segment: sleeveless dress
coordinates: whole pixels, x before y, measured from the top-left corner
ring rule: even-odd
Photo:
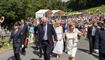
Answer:
[[[54,53],[58,54],[62,54],[63,52],[63,40],[62,36],[63,38],[62,31],[62,27],[61,26],[56,28],[55,29],[57,36],[58,41],[57,42],[55,45],[53,52]]]
[[[70,57],[75,57],[77,50],[78,37],[79,30],[78,29],[74,29],[74,31],[72,32],[69,31],[68,33],[68,30],[65,34],[67,39],[66,43],[67,47],[66,45],[67,49],[67,52]]]

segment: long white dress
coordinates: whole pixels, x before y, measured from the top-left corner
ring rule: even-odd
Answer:
[[[67,48],[67,52],[70,57],[75,57],[77,50],[78,37],[77,34],[78,36],[79,30],[75,28],[73,32],[68,32],[64,33],[66,34],[67,41],[66,42]]]
[[[63,52],[63,40],[62,36],[63,38],[62,31],[62,27],[61,26],[56,28],[55,29],[57,36],[58,41],[57,42],[55,45],[53,52],[54,53],[58,54],[62,54]]]

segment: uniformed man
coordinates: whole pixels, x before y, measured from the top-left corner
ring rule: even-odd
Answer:
[[[14,26],[14,29],[11,33],[10,40],[9,38],[8,44],[9,46],[9,44],[13,39],[13,45],[14,55],[16,60],[20,60],[20,56],[19,52],[20,54],[21,41],[21,37],[19,27],[20,26],[16,23]]]

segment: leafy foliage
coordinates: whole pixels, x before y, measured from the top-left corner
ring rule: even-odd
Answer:
[[[89,8],[95,6],[102,5],[100,4],[105,4],[105,0],[71,0],[68,2],[62,2],[62,0],[0,0],[0,16],[5,16],[5,21],[2,25],[10,27],[14,25],[13,24],[17,21],[21,19],[26,19],[30,16],[34,18],[35,16],[35,12],[39,10],[40,9],[49,9],[53,10],[58,9],[68,12],[69,11],[77,10]]]

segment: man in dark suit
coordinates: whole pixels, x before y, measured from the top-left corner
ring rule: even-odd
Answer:
[[[19,26],[20,25],[16,24],[14,25],[14,29],[11,33],[10,40],[9,38],[8,44],[8,46],[11,41],[12,39],[13,41],[13,48],[14,52],[15,60],[20,60],[20,53],[19,55],[21,44],[21,38],[20,33]]]
[[[89,52],[91,55],[94,51],[94,49],[98,49],[99,48],[95,48],[95,44],[96,38],[95,40],[96,31],[98,30],[96,21],[94,24],[93,22],[93,26],[89,27],[87,34],[87,36],[89,40],[89,46],[90,50],[89,48]]]
[[[56,42],[57,38],[57,36],[53,26],[50,24],[48,24],[47,19],[48,18],[44,17],[42,18],[43,24],[38,25],[39,37],[40,42],[41,42],[44,53],[44,60],[50,60],[50,56],[51,50],[53,46],[53,43]],[[53,35],[54,37],[54,42],[53,39]]]
[[[27,23],[26,25],[23,18],[21,21],[20,29],[21,33],[20,31],[21,36],[22,46],[22,54],[25,55],[26,53],[25,48],[27,47],[23,44],[25,44],[25,40],[27,39],[29,34],[28,29]]]
[[[97,43],[99,47],[99,60],[105,60],[105,18],[104,21],[104,27],[100,27],[102,28],[98,31],[100,32],[97,32],[96,37],[96,41],[99,43]]]

